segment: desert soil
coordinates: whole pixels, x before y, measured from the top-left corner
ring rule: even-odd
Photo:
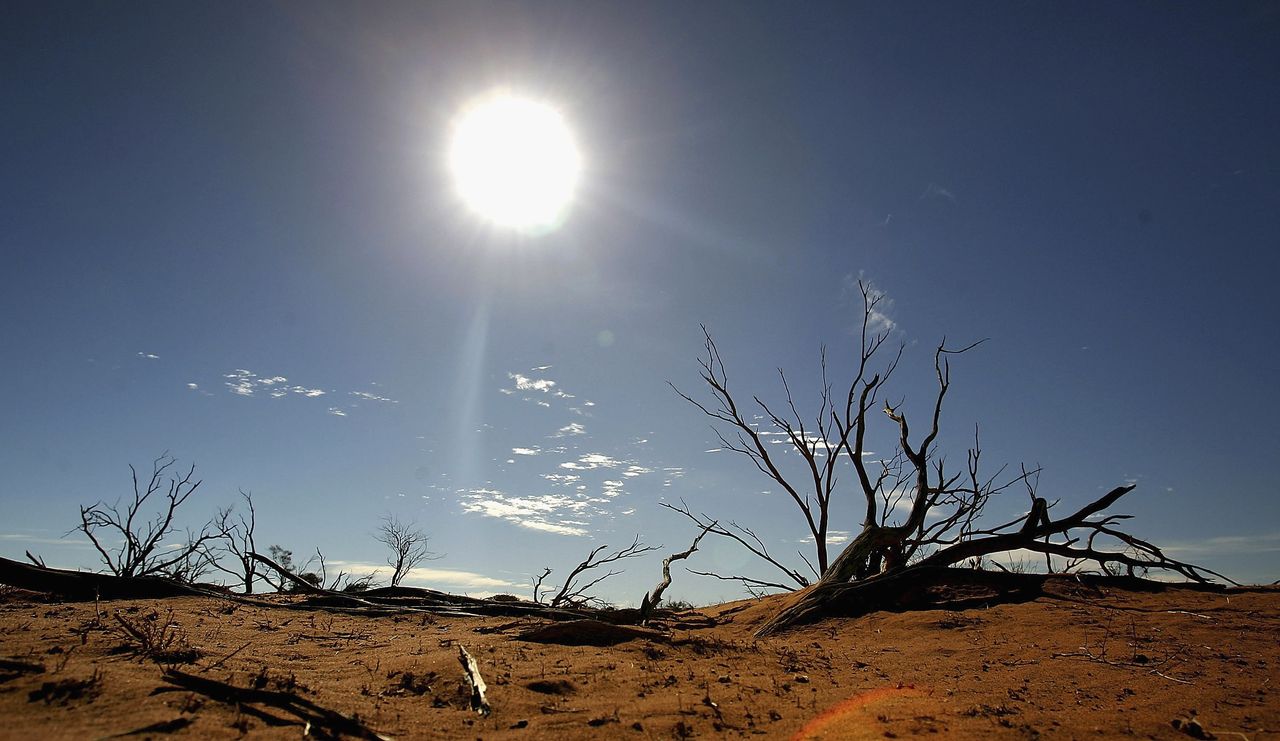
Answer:
[[[659,631],[607,646],[565,645],[521,639],[543,621],[402,614],[376,617],[239,604],[215,598],[62,603],[10,589],[0,594],[0,738],[283,738],[348,736],[359,728],[341,730],[341,714],[386,737],[401,739],[553,739],[732,737],[841,739],[906,737],[989,738],[1279,738],[1280,591],[1273,588],[1210,593],[1175,589],[1154,593],[1088,587],[1063,579],[1034,601],[961,610],[935,609],[831,619],[759,641],[752,634],[786,597],[738,602],[683,613]],[[493,712],[485,718],[473,711],[457,650],[460,645],[477,659]],[[257,695],[183,689],[166,680],[157,659],[214,687],[254,688]],[[556,640],[608,639],[607,631],[583,629]]]

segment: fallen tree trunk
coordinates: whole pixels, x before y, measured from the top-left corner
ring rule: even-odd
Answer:
[[[789,628],[832,617],[856,617],[880,610],[902,611],[917,609],[969,609],[987,605],[1030,601],[1042,597],[1056,597],[1045,585],[1055,581],[1094,587],[1111,586],[1143,591],[1162,591],[1172,588],[1219,592],[1228,589],[1225,585],[1207,582],[1161,582],[1130,576],[1113,576],[1086,574],[1025,574],[923,565],[918,565],[857,582],[835,583],[820,583],[795,593],[793,601],[755,632],[760,637],[772,635]]]
[[[211,591],[222,591],[221,587],[210,585],[189,585],[161,577],[127,577],[38,566],[0,557],[0,583],[27,590],[58,595],[73,600],[153,599],[206,594]]]

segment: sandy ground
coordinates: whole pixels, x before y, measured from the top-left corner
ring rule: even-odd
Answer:
[[[950,738],[1188,738],[1280,738],[1280,589],[1237,590],[1218,594],[1179,590],[1149,593],[1089,588],[1064,580],[1036,601],[960,611],[932,610],[832,619],[765,640],[754,640],[752,630],[775,612],[782,598],[732,603],[686,613],[661,632],[608,646],[570,646],[521,640],[540,621],[503,618],[445,618],[418,614],[375,617],[248,606],[211,598],[59,604],[9,589],[0,594],[0,737],[17,739],[126,737],[289,738],[350,734],[334,730],[339,713],[391,738],[458,739],[763,737],[768,738],[889,738],[925,735]],[[165,663],[197,678],[259,691],[253,697],[177,688],[163,678],[164,666],[143,655],[144,638]],[[488,718],[473,712],[458,653],[460,644],[476,658],[493,708]]]

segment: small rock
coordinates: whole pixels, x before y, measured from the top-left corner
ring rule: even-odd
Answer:
[[[717,682],[724,684],[730,683],[731,679],[730,679],[729,675],[725,674],[718,677]]]
[[[804,674],[798,674],[794,676],[794,679],[797,683],[806,684],[810,682],[809,676]]]
[[[528,727],[529,723],[528,719],[522,719],[508,727],[511,729],[522,729]]]

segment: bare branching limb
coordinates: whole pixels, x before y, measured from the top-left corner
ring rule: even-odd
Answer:
[[[412,522],[405,523],[391,515],[385,515],[375,535],[377,541],[384,544],[391,550],[391,554],[387,559],[387,563],[393,570],[390,582],[391,586],[398,586],[408,572],[426,560],[438,559],[443,556],[432,553],[427,546],[429,537]]]
[[[580,606],[588,603],[594,600],[589,594],[589,590],[611,577],[622,572],[609,569],[602,575],[579,585],[579,577],[586,572],[595,570],[626,559],[637,557],[658,549],[658,547],[643,545],[637,536],[630,545],[606,555],[602,555],[609,549],[608,545],[599,546],[592,550],[585,559],[572,570],[557,593],[547,604],[551,607]]]
[[[215,520],[216,528],[222,535],[221,552],[234,565],[230,566],[223,565],[222,559],[215,559],[214,564],[217,569],[237,578],[243,585],[245,594],[253,594],[254,582],[258,580],[259,570],[259,563],[251,556],[257,549],[255,541],[256,519],[256,512],[251,493],[240,490],[240,496],[244,502],[245,510],[232,520],[233,508],[228,508],[219,512]]]
[[[552,569],[548,567],[544,567],[544,571],[533,580],[533,603],[542,604],[544,595],[543,590],[543,584],[546,577],[553,573]]]
[[[302,573],[301,578],[309,580],[313,578],[316,585],[330,592],[363,592],[375,584],[378,570],[358,578],[348,572],[341,570],[330,580],[327,575],[327,566],[325,556],[317,546],[314,556],[303,565],[303,569],[311,568],[314,563],[314,570]]]
[[[697,550],[701,540],[717,524],[713,522],[703,528],[687,550],[669,555],[662,562],[662,579],[657,586],[643,597],[640,612],[641,621],[647,620],[653,609],[660,604],[664,592],[670,586],[672,579],[670,571],[670,566],[673,561],[687,559]]]
[[[211,520],[197,532],[187,531],[183,542],[169,543],[177,528],[175,521],[176,512],[200,486],[201,481],[194,479],[194,465],[184,474],[168,473],[177,461],[166,452],[154,460],[152,473],[144,484],[140,482],[137,470],[131,465],[133,489],[132,498],[122,506],[119,500],[110,505],[101,501],[89,507],[80,506],[80,523],[75,529],[86,535],[111,574],[124,577],[160,575],[189,580],[209,569],[207,548],[224,535]]]
[[[686,568],[688,572],[696,575],[710,577],[725,581],[739,582],[753,597],[759,597],[769,593],[767,590],[794,591],[795,587],[780,583],[767,581],[739,575],[725,575]]]
[[[787,566],[771,555],[762,540],[750,529],[731,522],[727,529],[705,515],[693,513],[682,499],[679,507],[660,501],[661,506],[683,515],[711,534],[729,538],[737,542],[758,558],[770,564],[785,574],[792,584],[780,584],[743,577],[732,577],[732,579],[761,586],[775,587],[787,591],[808,586],[809,580],[798,571]]]

